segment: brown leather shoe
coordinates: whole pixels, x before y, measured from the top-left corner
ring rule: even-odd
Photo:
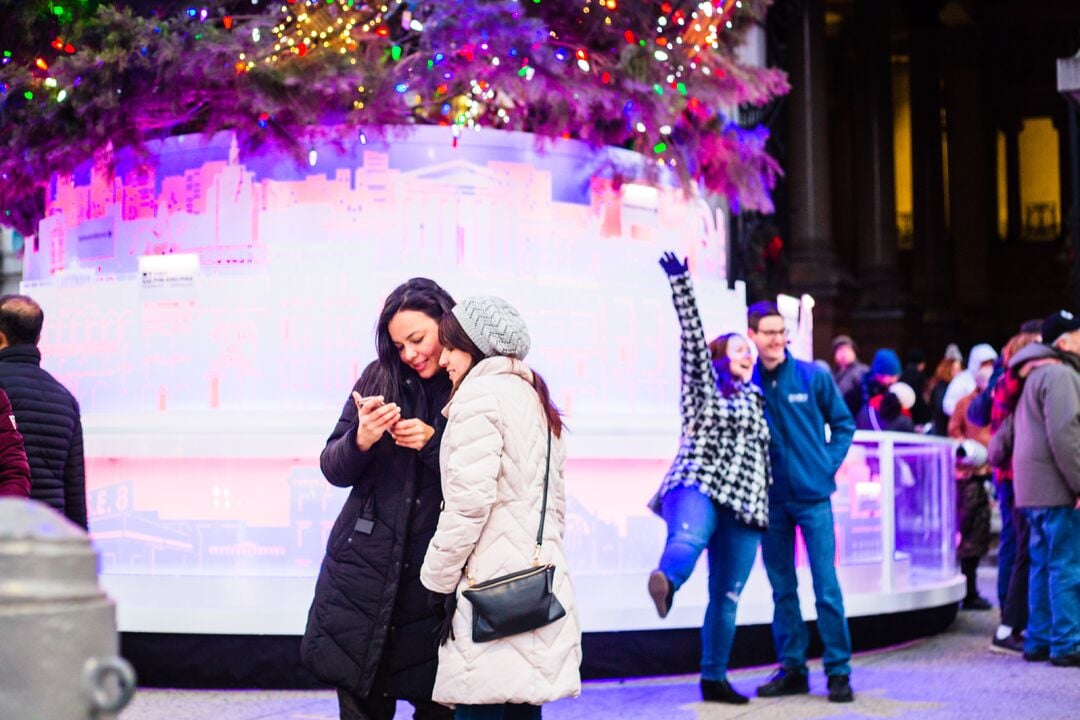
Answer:
[[[660,570],[655,570],[649,575],[648,586],[648,590],[660,618],[665,618],[670,610],[674,592],[673,586],[665,574]]]

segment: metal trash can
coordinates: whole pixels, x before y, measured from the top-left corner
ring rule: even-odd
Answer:
[[[115,606],[98,587],[97,558],[86,533],[46,505],[23,499],[0,498],[0,718],[7,720],[77,720],[113,718],[133,698],[136,680],[130,664],[119,656]]]

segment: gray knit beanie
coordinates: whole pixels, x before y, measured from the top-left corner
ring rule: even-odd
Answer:
[[[486,357],[499,356],[512,356],[522,360],[530,349],[530,337],[524,321],[516,309],[502,298],[491,296],[471,296],[454,305],[452,312],[468,336]]]

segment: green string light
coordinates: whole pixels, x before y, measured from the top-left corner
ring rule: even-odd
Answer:
[[[402,50],[400,46],[394,45],[391,49],[391,56],[394,61],[399,60],[402,54]]]
[[[661,141],[656,144],[653,148],[653,152],[657,154],[661,154],[667,150],[667,144]]]

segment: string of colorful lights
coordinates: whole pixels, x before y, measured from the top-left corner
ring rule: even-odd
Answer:
[[[246,148],[275,143],[305,158],[313,136],[419,123],[449,126],[448,142],[456,143],[462,132],[492,128],[528,131],[542,139],[569,138],[634,149],[679,174],[689,186],[722,192],[740,207],[770,211],[769,192],[780,169],[765,150],[765,134],[740,130],[729,119],[740,104],[762,105],[788,89],[782,72],[740,64],[736,52],[746,30],[764,17],[768,0],[378,0],[228,0],[196,6],[155,3],[153,13],[131,4],[71,0],[34,3],[37,37],[49,41],[4,49],[0,64],[0,144],[19,161],[0,158],[0,197],[6,222],[29,227],[41,211],[25,185],[40,187],[54,172],[65,172],[110,145],[138,145],[165,133],[232,129]]]

